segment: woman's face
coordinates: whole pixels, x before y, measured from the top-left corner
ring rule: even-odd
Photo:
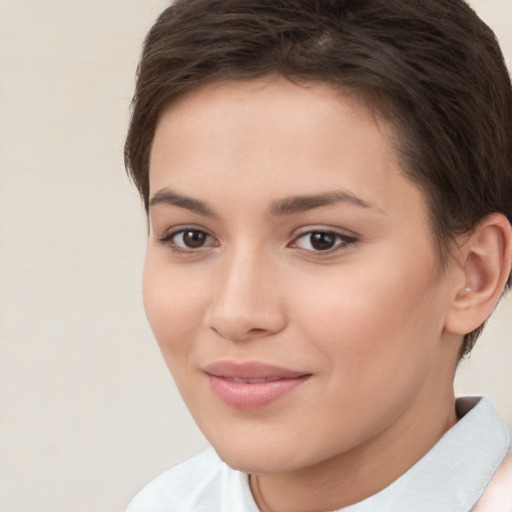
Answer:
[[[369,112],[356,98],[320,84],[300,86],[276,77],[249,83],[222,83],[205,86],[174,103],[163,113],[155,135],[150,164],[150,231],[144,277],[144,299],[148,318],[165,359],[194,418],[217,451],[230,465],[251,472],[283,472],[314,465],[361,448],[381,438],[404,441],[439,412],[438,402],[450,395],[459,339],[445,330],[445,319],[459,274],[454,264],[442,271],[435,256],[423,194],[400,173],[388,126]]]

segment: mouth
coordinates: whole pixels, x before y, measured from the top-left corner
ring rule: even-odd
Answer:
[[[224,377],[226,381],[237,383],[253,384],[257,383],[266,382],[274,382],[281,379],[275,377],[271,377],[256,379],[239,378],[231,377]]]
[[[207,366],[204,370],[209,379],[210,387],[214,394],[225,404],[232,408],[239,409],[258,409],[277,401],[295,390],[308,380],[312,375],[307,373],[264,363],[252,362],[240,363],[225,361],[220,361]]]

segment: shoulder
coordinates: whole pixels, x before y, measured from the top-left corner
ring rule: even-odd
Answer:
[[[506,457],[496,472],[482,496],[474,508],[472,512],[512,512],[512,449]]]
[[[224,465],[212,448],[208,449],[196,456],[162,473],[143,488],[128,505],[126,512],[169,512],[179,510],[188,510],[189,505],[200,497],[215,501],[215,496],[209,496],[220,487],[221,477]]]

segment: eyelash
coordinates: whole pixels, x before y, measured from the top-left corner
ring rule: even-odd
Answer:
[[[357,242],[356,236],[343,234],[329,229],[311,229],[296,236],[286,247],[298,248],[298,249],[311,254],[320,255],[329,255],[348,248],[352,245]],[[158,239],[159,243],[170,248],[172,252],[187,255],[196,255],[203,252],[208,249],[219,245],[217,241],[204,230],[192,226],[190,227],[182,227],[167,233]],[[334,246],[323,250],[308,249],[298,246],[297,241],[302,240],[315,235],[320,235],[334,238]],[[185,235],[187,232],[196,235],[204,236],[206,241],[210,240],[210,243],[195,248],[191,247],[186,247],[183,243],[181,246],[176,243],[175,238],[180,235]],[[310,238],[309,244],[312,246]]]
[[[329,229],[311,229],[298,235],[289,245],[289,246],[298,248],[306,252],[315,254],[316,255],[329,255],[348,248],[352,245],[357,242],[356,236],[343,234]],[[311,237],[315,235],[320,235],[334,238],[334,246],[323,250],[305,249],[298,246],[297,241],[309,237],[309,245],[312,245]]]
[[[200,234],[205,236],[206,240],[210,239],[212,241],[216,240],[204,230],[194,227],[182,227],[167,233],[158,239],[159,242],[169,248],[175,253],[187,255],[193,255],[203,251],[210,246],[203,246],[195,248],[177,245],[174,240],[179,234],[183,235],[188,232],[189,233]],[[213,245],[219,245],[214,243]]]

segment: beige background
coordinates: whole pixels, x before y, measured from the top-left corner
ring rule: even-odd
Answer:
[[[123,173],[122,149],[135,68],[142,38],[157,14],[168,4],[162,0],[0,0],[0,512],[94,512],[121,511],[137,489],[158,472],[200,450],[205,444],[180,401],[150,333],[143,314],[140,287],[145,231],[144,219],[138,197]],[[464,393],[489,394],[511,426],[512,408],[510,397],[512,362],[512,297],[501,307],[471,359],[461,370],[457,388]],[[474,0],[473,4],[498,33],[510,64],[512,57],[512,0]]]

